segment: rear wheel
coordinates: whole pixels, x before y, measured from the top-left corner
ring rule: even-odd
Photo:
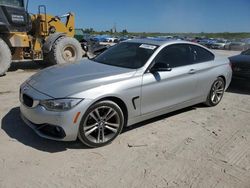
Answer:
[[[76,39],[68,37],[64,37],[57,39],[57,40],[53,45],[51,50],[48,55],[47,54],[45,59],[51,64],[60,64],[76,62],[82,58],[82,49],[80,44]]]
[[[204,103],[208,106],[215,106],[220,103],[221,100],[224,94],[225,86],[225,82],[220,76],[212,85],[211,89],[207,98],[207,101]]]
[[[124,123],[124,118],[123,113],[120,107],[115,103],[111,101],[101,101],[91,106],[86,112],[83,118],[82,119],[79,129],[78,137],[84,144],[90,147],[100,147],[108,144],[112,142],[120,133],[123,127]]]
[[[1,39],[0,40],[0,76],[2,76],[6,73],[10,66],[11,62],[11,52],[7,44]]]

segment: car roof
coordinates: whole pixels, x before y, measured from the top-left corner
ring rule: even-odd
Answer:
[[[127,40],[123,42],[139,43],[143,43],[151,45],[163,46],[164,44],[164,46],[168,44],[191,44],[200,46],[200,45],[195,43],[183,40],[169,39],[156,38],[154,39],[137,39]]]
[[[151,39],[145,38],[147,39],[133,39],[124,41],[122,42],[138,43],[153,45],[160,46],[164,46],[174,44],[189,44],[201,47],[201,48],[205,49],[210,52],[210,53],[214,55],[214,54],[211,50],[204,46],[197,43],[187,41],[183,40],[169,39],[160,39],[162,38]]]

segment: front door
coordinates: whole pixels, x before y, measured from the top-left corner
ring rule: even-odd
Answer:
[[[142,114],[146,114],[155,111],[168,107],[189,101],[197,97],[196,94],[197,80],[195,72],[195,65],[193,65],[190,56],[190,47],[185,44],[175,44],[164,48],[157,56],[154,61],[155,65],[158,63],[165,64],[172,69],[168,71],[157,71],[153,72],[147,71],[143,76],[142,89],[141,110]]]

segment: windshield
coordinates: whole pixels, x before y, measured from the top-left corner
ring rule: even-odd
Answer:
[[[144,66],[147,61],[154,52],[158,47],[159,46],[146,44],[138,43],[127,42],[123,42],[121,43],[116,45],[110,48],[106,51],[95,58],[93,60],[97,62],[105,64],[110,65],[127,68],[136,69],[141,67]]]
[[[0,0],[0,5],[8,6],[23,7],[24,7],[24,3],[23,0]]]

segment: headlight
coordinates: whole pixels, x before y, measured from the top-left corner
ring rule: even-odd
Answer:
[[[58,99],[48,100],[40,101],[40,105],[41,105],[47,109],[47,110],[52,111],[66,111],[71,109],[80,103],[83,99],[79,99],[70,98],[66,99]]]

